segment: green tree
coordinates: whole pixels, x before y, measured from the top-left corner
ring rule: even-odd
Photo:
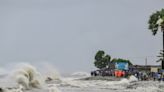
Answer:
[[[158,57],[160,58],[156,61],[158,62],[162,62],[163,60],[163,51],[162,49],[157,57]]]
[[[100,50],[96,53],[95,58],[95,63],[94,61],[95,67],[96,67],[100,69],[104,68],[108,66],[111,58],[110,55],[105,55],[105,52],[101,50]]]
[[[95,58],[96,59],[94,60],[99,61],[104,57],[105,53],[104,51],[100,50],[96,53]]]
[[[123,59],[119,58],[118,59],[114,58],[115,59],[112,59],[111,63],[115,63],[118,62],[116,63],[122,62],[130,64],[128,65],[133,65],[130,61],[130,60]]]
[[[161,55],[160,53],[160,59],[157,61],[161,61],[161,66],[163,70],[164,68],[164,9],[159,10],[161,11],[157,11],[151,15],[148,22],[149,26],[149,29],[152,31],[153,35],[156,35],[159,30],[161,30],[161,31],[163,35],[163,49],[161,53],[160,51]]]

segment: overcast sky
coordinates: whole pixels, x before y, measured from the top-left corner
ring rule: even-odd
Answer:
[[[162,48],[162,37],[160,33],[156,36],[152,36],[152,32],[148,30],[148,26],[147,22],[150,16],[154,11],[159,10],[164,7],[164,0],[0,0],[0,62],[1,66],[6,65],[12,62],[33,62],[37,63],[46,62],[53,64],[58,70],[62,72],[89,71],[95,68],[93,64],[95,53],[99,50],[103,50],[114,58],[120,57],[121,58],[129,59],[135,64],[144,64],[146,56],[148,56],[148,64],[158,64],[154,61],[158,59],[155,57]]]

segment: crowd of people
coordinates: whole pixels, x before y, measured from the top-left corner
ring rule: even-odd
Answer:
[[[99,70],[91,71],[91,76],[104,76],[102,77],[106,76],[121,77],[125,77],[126,78],[131,75],[134,75],[137,79],[138,77],[138,80],[144,81],[149,80],[160,81],[164,81],[164,75],[162,73],[158,72],[154,73],[156,72],[152,72],[138,71],[124,70],[113,70],[109,69],[111,70],[107,69],[101,69],[103,70]]]

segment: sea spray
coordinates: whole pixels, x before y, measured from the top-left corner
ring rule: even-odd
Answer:
[[[60,85],[65,86],[76,87],[80,88],[78,87],[87,87],[91,85],[89,82],[90,81],[82,81],[81,79],[83,78],[90,77],[90,74],[86,72],[74,72],[76,73],[71,73],[73,74],[67,75],[70,77],[65,77],[61,78],[61,82]]]
[[[137,81],[137,79],[135,77],[131,76],[130,75],[129,79],[125,78],[123,78],[119,81],[113,80],[114,81],[104,80],[99,80],[101,79],[97,80],[91,80],[93,79],[89,80],[83,80],[78,77],[74,77],[76,74],[76,76],[80,74],[81,76],[81,71],[80,73],[78,72],[71,75],[75,75],[73,76],[68,78],[67,76],[67,78],[63,78],[62,81],[61,85],[64,86],[79,87],[81,88],[86,87],[91,87],[98,86],[104,88],[113,87],[111,88],[119,86],[120,84],[120,86],[124,85],[124,87],[128,86],[131,82]],[[114,77],[113,79],[115,79]]]
[[[70,75],[74,77],[81,78],[90,77],[90,74],[86,72],[76,72]]]
[[[29,89],[34,87],[37,88],[41,88],[44,83],[44,81],[41,75],[34,66],[31,65],[26,63],[21,63],[17,65],[17,67],[12,74],[13,75],[11,75],[14,80],[19,84],[23,85],[25,89]]]
[[[129,83],[138,81],[138,80],[135,76],[131,75],[131,77],[130,75],[128,79],[126,78],[121,79],[119,82],[121,84],[129,84]]]
[[[61,92],[57,87],[55,84],[49,84],[48,87],[48,92]]]
[[[131,75],[129,78],[129,82],[135,82],[139,80],[135,77],[135,76]]]
[[[130,83],[128,79],[124,78],[120,80],[119,83],[120,84],[129,84]]]
[[[43,68],[39,69],[41,70],[41,72],[43,75],[44,80],[61,80],[61,77],[59,73],[55,67],[51,64],[50,63],[46,63],[44,62],[43,64],[43,62],[38,65]]]
[[[8,75],[8,71],[6,69],[2,68],[0,68],[0,77],[4,77]]]

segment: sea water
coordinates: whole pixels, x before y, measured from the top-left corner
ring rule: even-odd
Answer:
[[[42,88],[33,88],[26,90],[22,90],[22,92],[164,92],[164,82],[152,81],[138,81],[134,76],[130,76],[129,79],[124,78],[119,81],[100,80],[81,80],[81,78],[90,77],[88,73],[82,72],[77,72],[72,74],[71,73],[69,77],[65,76],[64,77],[60,75],[58,74],[60,73],[54,73],[56,72],[55,68],[49,67],[48,72],[46,73],[48,73],[50,77],[54,78],[54,82],[53,80],[50,82],[44,82],[46,83],[42,84]],[[3,71],[3,73],[0,73],[1,74],[0,83],[0,87],[6,92],[16,92],[15,89],[19,89],[18,85],[19,84],[15,82],[14,79],[12,79],[8,76],[13,73],[9,73],[11,72],[4,73],[5,68]],[[40,73],[43,78],[38,79],[42,81],[46,80],[45,75],[41,73]],[[33,66],[32,66],[32,67],[36,68]],[[51,70],[52,69],[54,70]],[[3,75],[5,76],[2,76]],[[58,81],[59,80],[61,81]]]

